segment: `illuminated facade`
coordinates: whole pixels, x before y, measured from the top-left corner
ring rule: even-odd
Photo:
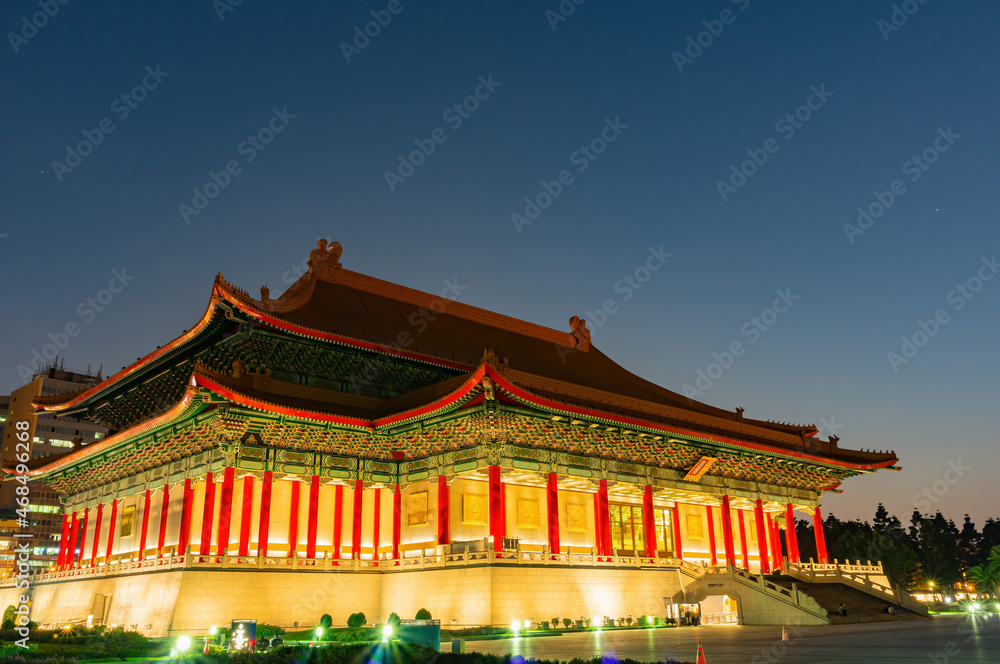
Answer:
[[[691,400],[632,375],[594,347],[584,321],[574,316],[567,332],[542,327],[346,270],[340,265],[340,245],[322,243],[311,253],[309,272],[275,300],[264,287],[258,300],[217,277],[205,315],[190,330],[99,384],[78,393],[35,397],[35,413],[83,418],[111,430],[105,439],[69,453],[29,464],[64,500],[59,571],[36,580],[36,620],[77,620],[73,607],[118,593],[107,618],[156,632],[201,629],[201,621],[253,617],[263,622],[311,624],[327,611],[339,622],[366,601],[372,619],[425,606],[445,622],[508,624],[512,617],[661,615],[705,565],[769,572],[799,557],[794,530],[784,527],[798,510],[815,518],[820,563],[826,559],[818,500],[846,478],[895,466],[895,453],[848,450],[816,438],[816,427],[755,420]],[[259,615],[239,616],[214,584],[259,590],[278,587],[294,600],[272,604],[240,599]],[[173,588],[163,610],[120,596],[146,592],[149,571],[164,572],[161,582]]]

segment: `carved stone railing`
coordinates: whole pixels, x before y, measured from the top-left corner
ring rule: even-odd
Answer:
[[[798,590],[793,582],[793,588],[787,588],[767,580],[764,575],[756,574],[734,567],[711,567],[706,569],[705,582],[710,583],[713,579],[723,578],[728,579],[740,585],[753,589],[784,603],[794,606],[817,617],[828,620],[828,612],[810,596]]]
[[[334,572],[341,571],[381,573],[478,565],[538,565],[558,567],[585,567],[678,570],[692,578],[703,578],[708,568],[670,557],[598,555],[591,549],[581,552],[568,547],[566,551],[557,554],[544,551],[507,550],[501,551],[485,550],[412,555],[394,559],[352,559],[244,556],[193,553],[189,550],[186,554],[171,553],[143,560],[127,559],[33,575],[32,583],[86,579],[184,569],[207,569]],[[14,579],[0,581],[0,588],[13,585]]]

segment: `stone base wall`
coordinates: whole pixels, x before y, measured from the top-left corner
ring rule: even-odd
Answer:
[[[680,596],[680,580],[675,570],[537,567],[497,565],[399,572],[300,572],[205,570],[192,569],[94,579],[57,581],[32,585],[32,619],[41,623],[82,623],[92,612],[96,596],[105,595],[106,624],[137,624],[146,636],[205,635],[211,625],[227,625],[232,619],[245,618],[289,628],[297,622],[304,627],[316,626],[322,613],[330,613],[336,625],[344,625],[349,614],[364,611],[370,624],[384,621],[392,611],[411,619],[420,608],[426,608],[445,625],[509,625],[512,621],[581,618],[665,615],[665,606]],[[0,588],[0,608],[16,603],[20,589]]]

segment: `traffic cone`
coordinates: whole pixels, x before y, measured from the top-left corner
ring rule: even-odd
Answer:
[[[788,633],[787,632],[787,628],[784,626],[782,626],[782,636],[781,641],[789,641]]]
[[[697,650],[696,664],[707,664],[707,662],[703,650],[701,642],[699,640]]]
[[[205,643],[203,651],[204,656],[209,654],[209,639],[207,636],[205,639]]]

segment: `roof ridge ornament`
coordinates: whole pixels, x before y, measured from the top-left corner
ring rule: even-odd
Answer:
[[[488,365],[499,373],[502,377],[506,377],[507,370],[509,367],[508,359],[505,357],[501,360],[496,354],[492,348],[484,348],[483,354],[480,363]]]
[[[591,344],[591,334],[586,325],[586,320],[578,316],[572,316],[569,321],[572,335],[576,340],[574,348],[578,350],[588,351]]]
[[[318,277],[331,279],[337,269],[341,269],[342,265],[339,260],[342,253],[342,246],[339,242],[335,241],[328,246],[326,238],[320,238],[317,242],[317,248],[312,251],[307,262],[311,272]]]

